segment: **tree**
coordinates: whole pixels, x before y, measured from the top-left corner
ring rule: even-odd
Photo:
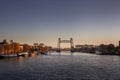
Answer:
[[[32,48],[33,47],[27,44],[24,44],[23,47],[23,51],[30,51]]]
[[[34,45],[33,48],[36,52],[38,49],[39,44],[37,43],[32,44]]]
[[[113,44],[109,44],[107,47],[107,49],[110,55],[111,54],[115,54],[115,46]]]
[[[39,50],[40,52],[44,52],[44,51],[48,50],[48,49],[47,45],[46,47],[44,43],[40,43],[39,46]]]

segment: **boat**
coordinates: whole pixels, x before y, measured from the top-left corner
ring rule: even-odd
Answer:
[[[23,53],[18,53],[17,56],[24,56]]]
[[[29,52],[28,55],[31,56],[36,56],[37,54],[33,52]]]
[[[37,55],[38,55],[38,52],[36,51],[33,52]]]
[[[23,56],[27,53],[24,52],[20,52],[22,53],[18,53],[17,56]]]
[[[17,56],[24,56],[28,55],[28,52],[20,52],[22,53],[18,53]]]
[[[43,51],[45,52],[41,52],[42,55],[47,55],[48,51]]]
[[[0,53],[0,58],[4,58],[2,55],[2,53]]]
[[[8,58],[13,57],[17,57],[17,54],[2,54],[1,53],[0,58]]]
[[[28,56],[28,52],[23,52],[23,56]]]
[[[101,55],[103,53],[101,51],[97,50],[95,52],[96,54]]]

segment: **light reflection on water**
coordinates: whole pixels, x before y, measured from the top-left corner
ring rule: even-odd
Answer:
[[[53,52],[55,53],[51,53],[51,55],[41,55],[30,57],[20,57],[4,59],[0,59],[0,80],[120,80],[120,56],[101,55],[97,55],[84,53],[75,53],[63,52],[59,53]]]

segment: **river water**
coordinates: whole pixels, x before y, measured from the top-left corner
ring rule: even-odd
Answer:
[[[120,56],[100,55],[91,54],[85,53],[77,53],[64,52],[58,53],[54,52],[49,55],[41,55],[30,57],[19,57],[3,59],[0,59],[0,80],[120,80]]]

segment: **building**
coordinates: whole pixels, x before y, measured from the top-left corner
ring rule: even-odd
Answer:
[[[79,48],[77,49],[84,48],[93,48],[94,46],[95,45],[90,45],[84,44],[86,45],[75,45],[75,48]]]
[[[90,45],[84,44],[86,45],[75,45],[75,50],[79,52],[93,52],[91,51],[94,47],[94,45]]]

